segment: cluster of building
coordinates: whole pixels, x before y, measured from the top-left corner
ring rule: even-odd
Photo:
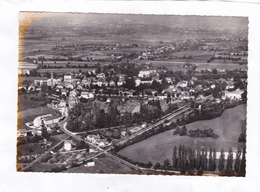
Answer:
[[[101,137],[99,135],[89,134],[85,139],[90,142],[101,148],[107,147],[111,145],[111,143],[110,143],[104,139],[101,139]]]

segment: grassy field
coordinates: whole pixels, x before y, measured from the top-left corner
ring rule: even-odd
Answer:
[[[80,69],[82,72],[86,72],[91,71],[95,68],[59,68],[61,69],[53,68],[48,68],[50,69],[46,68],[48,69],[42,69],[38,71],[41,73],[47,72],[51,72],[51,71],[55,73],[60,73],[75,72],[79,72]]]
[[[196,64],[197,68],[196,70],[200,70],[199,71],[204,68],[209,68],[224,69],[248,69],[248,66],[246,65],[242,65],[231,63],[225,62],[227,63],[213,62],[211,63],[193,63]]]
[[[79,167],[69,169],[63,172],[68,173],[111,173],[134,173],[134,171],[127,166],[120,163],[108,157],[103,157],[105,158],[99,158],[96,160],[95,161],[95,166],[91,167],[85,167],[84,165],[80,165]]]
[[[19,96],[19,100],[18,102],[19,108],[18,106],[18,111],[21,111],[33,108],[41,107],[41,105],[43,102],[44,101],[39,101],[31,100],[32,97],[36,98],[37,97],[36,95],[28,94],[26,95]]]
[[[127,147],[120,151],[119,154],[124,156],[135,161],[147,163],[151,161],[153,164],[157,162],[163,163],[164,160],[167,159],[171,160],[172,157],[173,147],[181,145],[196,147],[213,147],[218,151],[220,151],[222,146],[226,152],[230,147],[235,148],[245,146],[241,143],[238,143],[238,138],[241,131],[241,120],[244,120],[246,117],[246,105],[241,105],[232,109],[228,109],[219,117],[211,120],[203,121],[199,121],[186,125],[188,131],[191,129],[207,129],[212,128],[215,133],[219,135],[219,139],[205,138],[192,138],[187,136],[183,136],[173,135],[173,130],[170,130],[151,137],[147,139],[133,145]]]
[[[164,66],[168,68],[169,70],[178,71],[184,71],[188,70],[188,68],[184,68],[182,67],[186,64],[194,64],[198,67],[195,69],[199,71],[205,68],[227,69],[246,69],[249,67],[246,65],[242,65],[236,64],[226,61],[225,63],[221,62],[218,62],[217,60],[210,63],[207,63],[206,60],[202,61],[197,60],[193,59],[173,59],[169,60],[158,61],[142,60],[138,60],[135,62],[139,63],[143,63],[147,62],[151,63],[155,68]]]

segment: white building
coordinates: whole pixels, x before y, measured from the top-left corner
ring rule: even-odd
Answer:
[[[34,119],[33,124],[34,127],[40,128],[44,122],[44,125],[48,126],[49,125],[54,123],[58,123],[59,119],[59,118],[54,119],[52,118],[52,114],[46,114],[48,115],[39,116]]]
[[[156,70],[150,69],[146,69],[148,70],[143,70],[139,71],[138,77],[145,78],[145,77],[149,77],[151,74],[156,73]]]
[[[67,140],[65,140],[64,143],[64,150],[69,151],[72,149],[72,145],[71,141]]]
[[[240,100],[242,97],[242,93],[245,91],[241,90],[237,89],[239,90],[233,91],[227,91],[223,92],[222,99],[230,98],[231,99],[236,99]]]
[[[64,76],[64,82],[72,82],[73,81],[72,74],[70,73],[66,73]]]
[[[100,139],[100,136],[98,135],[88,135],[87,137],[87,141],[89,141],[93,143],[96,143],[96,140]]]
[[[80,98],[82,98],[89,99],[94,98],[94,94],[91,92],[81,92],[81,94]]]
[[[93,161],[91,162],[86,162],[88,163],[83,166],[87,167],[90,167],[95,166],[95,162]]]
[[[105,78],[105,74],[104,73],[100,73],[95,76],[99,79],[100,78]]]

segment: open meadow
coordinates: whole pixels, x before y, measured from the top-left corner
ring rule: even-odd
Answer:
[[[80,167],[71,168],[63,172],[66,173],[110,173],[108,174],[115,173],[134,173],[134,170],[133,170],[127,166],[108,157],[103,157],[95,160],[95,166],[91,167],[86,167],[83,165],[78,166]]]
[[[128,158],[134,161],[146,163],[150,161],[154,164],[158,162],[162,164],[165,159],[169,159],[171,162],[174,145],[175,146],[183,145],[187,147],[193,146],[194,147],[207,147],[208,150],[211,146],[220,152],[222,146],[226,152],[230,147],[236,149],[239,147],[244,147],[244,143],[238,143],[238,138],[243,129],[242,127],[243,123],[241,121],[246,120],[246,105],[244,104],[238,106],[234,108],[225,110],[221,116],[217,118],[210,120],[199,121],[191,123],[186,125],[187,131],[191,130],[200,129],[202,130],[207,129],[213,129],[215,133],[219,135],[218,139],[208,138],[193,138],[186,136],[173,135],[174,130],[170,130],[151,137],[140,142],[136,143],[121,150],[119,154]]]

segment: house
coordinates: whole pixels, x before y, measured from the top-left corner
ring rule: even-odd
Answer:
[[[95,166],[95,162],[93,161],[89,162],[88,162],[83,166],[87,167],[90,167]]]
[[[140,71],[139,72],[138,77],[142,78],[149,77],[150,77],[151,74],[156,73],[156,70],[152,69],[144,69]]]
[[[126,136],[127,134],[127,132],[126,131],[122,131],[121,134],[122,136]]]
[[[111,98],[107,98],[106,103],[110,103],[111,102]]]
[[[117,77],[119,77],[119,81],[125,81],[125,80],[127,76],[126,74],[116,74]]]
[[[132,89],[130,90],[129,90],[122,92],[128,96],[126,97],[132,97],[135,92],[136,91]]]
[[[156,97],[152,95],[148,95],[147,98],[150,102],[151,101],[155,100]]]
[[[66,107],[66,101],[64,100],[60,100],[59,107]]]
[[[173,82],[171,78],[172,77],[165,77],[165,81],[169,84],[173,84]]]
[[[77,87],[78,90],[82,90],[83,88],[83,84],[78,84]]]
[[[95,95],[91,92],[82,91],[81,94],[80,98],[90,99],[94,98]]]
[[[61,96],[64,96],[62,95],[67,96],[67,92],[66,89],[61,89]]]
[[[85,77],[83,78],[81,83],[86,86],[90,86],[93,80],[93,78],[89,78]]]
[[[123,86],[125,82],[124,80],[119,79],[118,83],[117,81],[117,86]]]
[[[216,87],[215,84],[213,84],[210,86],[212,90],[213,89]]]
[[[167,92],[166,94],[160,95],[157,96],[157,100],[166,100],[167,98]]]
[[[152,84],[153,80],[141,80],[140,78],[136,78],[135,81],[135,86],[137,87],[141,84]]]
[[[234,86],[234,82],[232,81],[226,81],[226,90],[232,89],[236,88]]]
[[[28,92],[33,91],[37,90],[36,89],[34,85],[30,85],[28,88]]]
[[[56,87],[56,88],[61,89],[65,88],[64,87],[62,84],[58,84]]]
[[[39,79],[35,79],[34,82],[35,85],[44,85],[42,84],[47,83],[47,78],[43,78]]]
[[[108,82],[104,80],[106,79],[104,78],[100,78],[97,80],[97,84],[99,87],[103,86],[101,85],[108,86]]]
[[[89,153],[96,153],[97,151],[95,149],[91,148],[89,149]]]
[[[181,94],[179,96],[180,99],[183,100],[189,100],[190,98],[190,96],[188,92],[181,92]]]
[[[140,78],[136,78],[135,81],[135,86],[138,87],[141,83],[141,79]]]
[[[28,69],[19,69],[18,72],[19,75],[30,75],[30,70]]]
[[[94,143],[96,143],[97,140],[101,138],[100,137],[99,135],[95,135],[91,134],[92,135],[88,135],[86,139],[87,139],[87,141]]]
[[[191,80],[193,81],[197,81],[199,79],[197,77],[193,76],[192,76]]]
[[[200,84],[196,86],[195,89],[197,91],[203,90],[202,84],[201,86]]]
[[[74,145],[72,141],[70,140],[65,140],[64,143],[64,147],[63,147],[65,151],[69,151],[72,150],[73,145]]]
[[[100,73],[96,75],[97,79],[101,78],[105,78],[105,74],[104,73]]]
[[[68,89],[73,89],[75,87],[70,83],[69,83],[64,86]]]
[[[115,87],[116,85],[115,81],[111,80],[109,82],[109,86],[111,87]]]
[[[50,78],[51,79],[47,79],[47,86],[49,86],[53,87],[58,84],[62,82],[61,81],[60,79],[56,79]]]
[[[236,99],[240,100],[242,97],[242,93],[245,91],[241,90],[238,89],[234,91],[224,91],[222,97],[222,99],[230,98],[231,99]]]
[[[183,87],[181,88],[187,87],[188,83],[188,81],[181,81],[179,82],[178,82],[176,86],[179,87]]]
[[[72,82],[73,81],[73,77],[72,73],[66,73],[64,76],[64,82]]]

